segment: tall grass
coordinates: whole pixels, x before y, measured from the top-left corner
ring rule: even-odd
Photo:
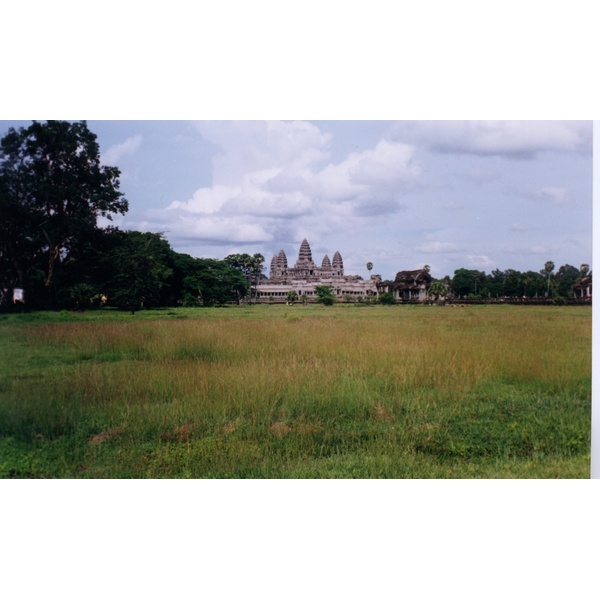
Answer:
[[[107,316],[63,322],[0,322],[3,334],[0,390],[0,476],[117,477],[588,477],[589,469],[591,362],[591,313],[583,307],[471,307],[460,309],[433,307],[303,307],[259,306],[248,309],[177,311],[142,319]]]

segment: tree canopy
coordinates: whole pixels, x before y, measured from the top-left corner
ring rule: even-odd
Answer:
[[[128,204],[119,190],[119,168],[102,165],[95,134],[89,131],[86,122],[49,121],[44,123],[34,121],[28,128],[10,129],[0,143],[0,209],[3,215],[0,233],[0,276],[2,284],[18,286],[32,292],[41,283],[47,290],[45,301],[51,304],[53,297],[53,285],[56,272],[66,260],[80,252],[86,240],[98,228],[97,219],[100,215],[111,219],[114,214],[127,212]]]

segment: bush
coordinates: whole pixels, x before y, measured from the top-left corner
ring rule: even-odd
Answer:
[[[379,303],[383,305],[395,305],[396,301],[392,292],[385,292],[381,294],[380,293],[378,300]]]
[[[320,303],[326,306],[330,306],[334,304],[336,300],[333,294],[333,290],[327,286],[315,286],[315,292],[317,297],[316,302]]]

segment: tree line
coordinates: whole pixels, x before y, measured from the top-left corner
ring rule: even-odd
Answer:
[[[542,270],[521,272],[513,269],[501,270],[497,269],[488,274],[478,270],[470,270],[462,268],[455,271],[452,278],[446,277],[440,281],[447,287],[453,295],[463,298],[488,299],[512,297],[541,298],[564,298],[573,297],[575,284],[592,275],[588,264],[583,264],[578,267],[567,264],[561,266],[556,270],[553,261],[547,261]]]

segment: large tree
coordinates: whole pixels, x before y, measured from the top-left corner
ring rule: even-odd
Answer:
[[[558,295],[562,297],[573,297],[574,293],[574,286],[580,277],[581,270],[572,265],[566,264],[559,268],[555,276],[555,288]]]
[[[245,294],[246,288],[245,278],[239,269],[235,268],[220,260],[203,258],[194,258],[188,255],[173,253],[173,287],[172,291],[175,295],[175,303],[190,306],[209,306],[220,305],[237,300],[240,296]]]
[[[262,254],[256,253],[251,256],[245,253],[243,254],[232,254],[225,257],[224,261],[229,265],[238,269],[243,273],[247,283],[247,291],[250,302],[252,302],[254,293],[256,299],[256,289],[262,277],[262,270],[265,259]]]
[[[513,269],[506,269],[504,272],[504,293],[503,295],[511,297],[516,297],[524,295],[525,284],[524,283],[522,273]]]
[[[485,273],[475,270],[470,270],[462,268],[455,271],[451,286],[455,295],[462,297],[481,294],[483,287],[485,284]]]
[[[16,130],[12,127],[0,142],[0,209],[2,214],[0,236],[0,283],[31,289],[38,272],[44,288],[50,291],[57,269],[71,254],[75,253],[98,226],[97,220],[100,215],[109,218],[116,213],[124,214],[129,206],[119,189],[119,169],[102,165],[96,136],[88,128],[86,122],[48,121],[44,123],[34,121],[29,127]]]
[[[109,267],[111,276],[105,287],[109,303],[120,308],[127,309],[133,313],[137,310],[162,305],[161,297],[172,273],[170,262],[172,251],[167,241],[159,234],[134,231],[123,232],[115,232],[113,248],[102,258]]]

